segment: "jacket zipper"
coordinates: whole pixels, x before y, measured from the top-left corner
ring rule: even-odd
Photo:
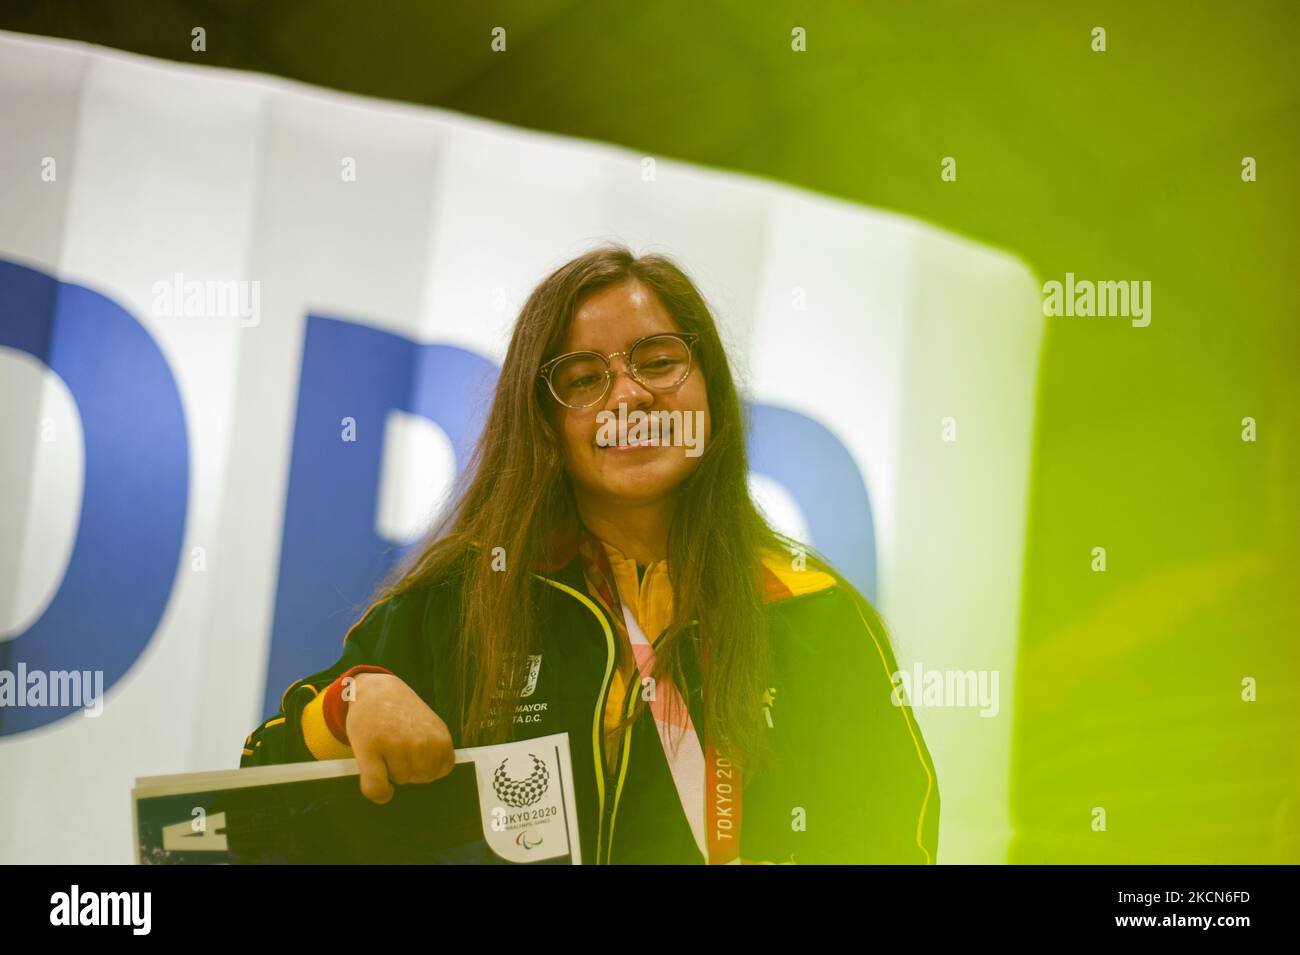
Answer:
[[[613,827],[617,809],[618,797],[621,793],[621,782],[617,770],[609,770],[606,749],[607,744],[604,721],[604,716],[608,703],[608,695],[612,680],[608,680],[598,701],[593,720],[599,724],[601,765],[598,770],[605,779],[605,802],[602,808],[602,818],[599,833],[604,835],[603,846],[598,846],[597,864],[609,864],[612,848]],[[620,740],[619,749],[615,756],[615,766],[619,765],[624,750],[626,733]],[[614,652],[614,664],[617,665],[617,648]],[[606,622],[602,616],[602,624]]]
[[[617,650],[610,624],[590,598],[564,583],[536,574],[541,580],[576,599],[590,610],[600,624],[606,638],[607,657],[605,674],[593,717],[593,754],[597,763],[596,770],[600,816],[597,835],[596,864],[608,864],[608,854],[605,849],[607,843],[612,844],[612,829],[618,794],[610,795],[609,785],[615,783],[615,776],[607,771],[606,745],[603,716],[617,656]],[[611,835],[610,840],[605,837],[607,830]],[[621,777],[616,785],[621,789]],[[624,750],[620,744],[620,754]],[[622,763],[625,769],[625,756]]]
[[[605,843],[609,848],[604,854],[603,858],[598,854],[597,864],[609,864],[612,847],[613,825],[616,812],[616,802],[617,772],[606,772],[605,764],[602,764],[601,770],[606,781],[606,793],[616,795],[607,795],[606,803],[603,814],[601,831],[606,834]]]
[[[607,863],[612,863],[612,850],[616,819],[627,769],[630,759],[630,752],[634,736],[632,724],[627,724],[621,734],[619,750],[616,761],[619,768],[616,785],[613,796],[608,827],[606,859]],[[630,717],[636,703],[636,685],[628,687],[627,705],[623,714],[625,718]]]

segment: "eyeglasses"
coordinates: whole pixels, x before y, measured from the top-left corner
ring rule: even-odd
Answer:
[[[693,333],[661,333],[637,339],[627,350],[604,355],[593,351],[578,351],[556,357],[542,366],[537,375],[545,381],[554,398],[567,408],[578,409],[590,407],[606,398],[613,381],[611,359],[621,355],[627,358],[630,374],[639,384],[654,392],[668,392],[680,386],[690,374],[692,363],[692,346],[700,337]]]

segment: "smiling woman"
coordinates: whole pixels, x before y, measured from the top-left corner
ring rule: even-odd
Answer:
[[[934,862],[940,803],[933,765],[909,707],[893,703],[894,655],[875,610],[823,558],[772,529],[750,497],[742,406],[711,312],[689,277],[670,259],[598,247],[555,270],[532,292],[517,321],[485,427],[463,483],[442,522],[380,588],[370,609],[348,634],[340,661],[288,688],[280,712],[245,741],[243,765],[355,755],[365,795],[387,803],[394,785],[434,780],[451,771],[453,748],[565,732],[571,736],[583,855],[599,862]],[[671,424],[666,439],[609,441],[603,422],[630,411]],[[697,453],[682,438],[690,420]]]

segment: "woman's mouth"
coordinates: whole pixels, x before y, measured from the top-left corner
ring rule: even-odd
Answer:
[[[636,442],[628,441],[628,443],[603,446],[601,450],[625,453],[660,447],[662,442],[656,438],[651,438]]]
[[[597,447],[603,450],[627,453],[670,445],[673,443],[673,428],[671,422],[664,422],[662,428],[652,428],[650,435],[634,438],[629,435],[620,435],[616,443],[610,444],[601,444],[597,438]]]

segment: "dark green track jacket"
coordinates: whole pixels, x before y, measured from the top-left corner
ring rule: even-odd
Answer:
[[[940,805],[937,775],[911,709],[894,703],[896,662],[880,619],[865,600],[819,570],[790,571],[788,555],[764,561],[775,666],[771,688],[754,702],[770,733],[776,760],[743,787],[740,851],[743,860],[802,863],[933,863],[936,859]],[[532,691],[515,708],[516,739],[525,739],[562,732],[569,735],[582,857],[587,863],[702,863],[680,803],[648,707],[627,735],[612,775],[604,772],[602,718],[616,658],[615,631],[601,607],[587,593],[580,559],[576,557],[558,571],[535,575],[540,661]],[[342,743],[321,737],[319,721],[303,711],[335,679],[358,664],[381,666],[401,677],[447,724],[457,747],[464,745],[452,706],[450,658],[459,613],[457,581],[451,578],[412,589],[373,607],[347,635],[342,656],[331,667],[296,682],[285,691],[280,712],[257,728],[245,741],[241,767],[350,755]],[[705,725],[698,688],[687,699],[696,728]],[[687,670],[697,688],[698,663]]]

